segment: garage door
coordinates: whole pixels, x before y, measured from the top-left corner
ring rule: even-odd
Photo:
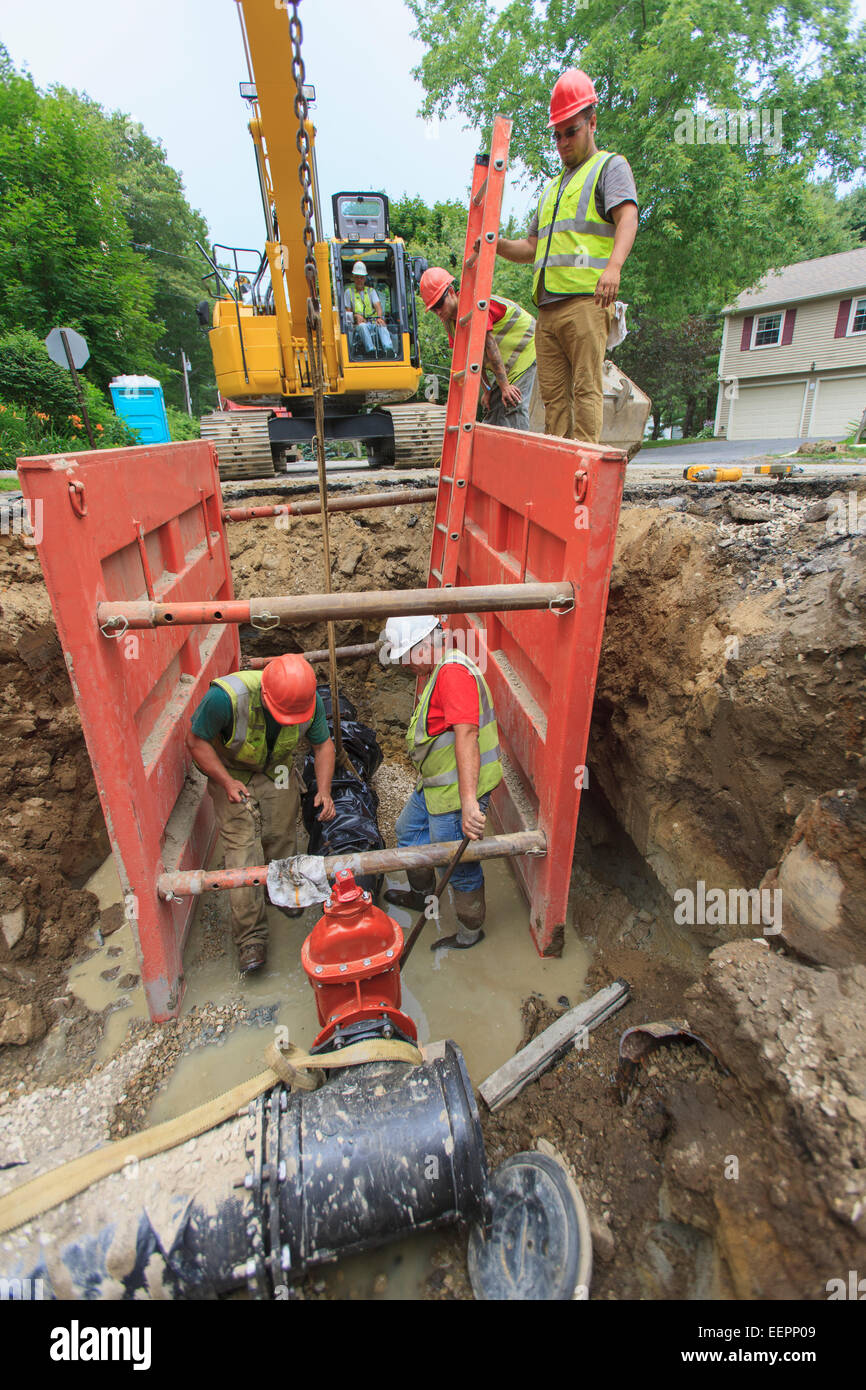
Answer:
[[[740,383],[738,396],[732,403],[732,412],[727,437],[731,440],[798,437],[804,394],[805,382],[801,380],[795,384],[747,386]]]
[[[849,434],[852,422],[859,423],[866,406],[866,373],[861,377],[821,380],[818,390],[818,398],[814,408],[810,433],[814,436],[845,437]]]

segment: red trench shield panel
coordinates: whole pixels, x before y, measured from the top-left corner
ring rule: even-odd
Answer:
[[[215,454],[209,443],[193,442],[21,460],[17,468],[31,517],[38,514],[37,547],[77,705],[136,943],[151,1016],[158,1021],[177,1014],[183,993],[182,951],[196,899],[165,901],[156,892],[161,871],[206,865],[215,837],[213,813],[203,778],[191,769],[183,743],[191,714],[213,678],[240,666],[238,627],[218,622],[211,626],[128,631],[121,620],[104,636],[97,623],[97,603],[113,600],[231,600],[233,593]]]

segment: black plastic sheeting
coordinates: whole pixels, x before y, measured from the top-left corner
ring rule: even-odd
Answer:
[[[339,698],[343,746],[357,773],[357,777],[342,768],[335,773],[331,789],[336,815],[332,821],[325,823],[318,820],[319,808],[314,807],[317,786],[313,752],[308,753],[303,766],[303,779],[307,789],[301,800],[302,819],[309,837],[308,854],[324,856],[381,849],[386,847],[377,820],[379,799],[369,782],[384,758],[374,730],[358,721],[356,706],[342,693]],[[383,875],[356,876],[356,881],[376,898],[382,886]],[[333,711],[330,687],[322,684],[318,689],[332,736],[333,732]]]

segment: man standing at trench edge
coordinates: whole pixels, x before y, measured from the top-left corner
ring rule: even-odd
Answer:
[[[545,410],[545,433],[599,443],[603,420],[603,363],[623,266],[634,244],[638,223],[637,192],[632,172],[625,158],[595,147],[597,95],[591,79],[579,69],[569,69],[558,80],[551,95],[549,120],[563,169],[543,190],[537,211],[524,240],[497,239],[497,254],[509,261],[534,265],[533,297],[539,309],[535,337],[538,383]]]
[[[428,679],[412,717],[406,738],[408,752],[419,773],[417,785],[395,824],[398,847],[482,838],[490,795],[504,775],[491,693],[480,669],[467,657],[450,646],[450,638],[433,615],[388,619],[385,630],[387,653],[392,664],[402,663]],[[435,941],[432,951],[449,945],[464,950],[484,940],[485,898],[482,864],[460,862],[451,879],[459,932]],[[385,900],[407,908],[424,908],[436,885],[433,868],[407,871],[409,890],[387,890]]]

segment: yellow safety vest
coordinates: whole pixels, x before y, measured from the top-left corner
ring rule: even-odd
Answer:
[[[534,271],[533,298],[538,304],[542,275],[547,291],[557,294],[592,294],[611,256],[615,233],[615,225],[600,218],[595,208],[595,191],[601,171],[611,152],[599,151],[577,170],[563,190],[563,182],[568,171],[566,167],[545,189],[539,202],[538,233]]]
[[[501,296],[492,295],[490,303],[505,306],[506,312],[493,326],[491,331],[497,340],[509,384],[513,383],[536,362],[535,335],[535,320],[532,315],[515,303]]]
[[[460,663],[472,672],[478,686],[479,698],[479,733],[480,768],[476,794],[479,798],[497,786],[503,777],[500,746],[490,690],[479,668],[461,652],[451,651],[440,661],[430,676],[412,717],[406,737],[408,751],[420,774],[416,789],[423,791],[428,813],[439,814],[456,811],[460,806],[455,733],[453,728],[433,737],[426,729],[430,702],[437,677],[445,663]]]
[[[268,758],[265,712],[261,696],[262,671],[241,671],[210,682],[226,692],[232,702],[233,726],[228,740],[223,739],[221,753],[223,760],[237,775],[239,781],[248,782],[253,772],[263,772],[275,781],[278,769],[289,765],[301,737],[311,725],[312,719],[300,724],[282,726]]]
[[[354,313],[362,313],[366,319],[374,316],[375,312],[369,290],[366,287],[360,296],[356,288],[353,285]]]

